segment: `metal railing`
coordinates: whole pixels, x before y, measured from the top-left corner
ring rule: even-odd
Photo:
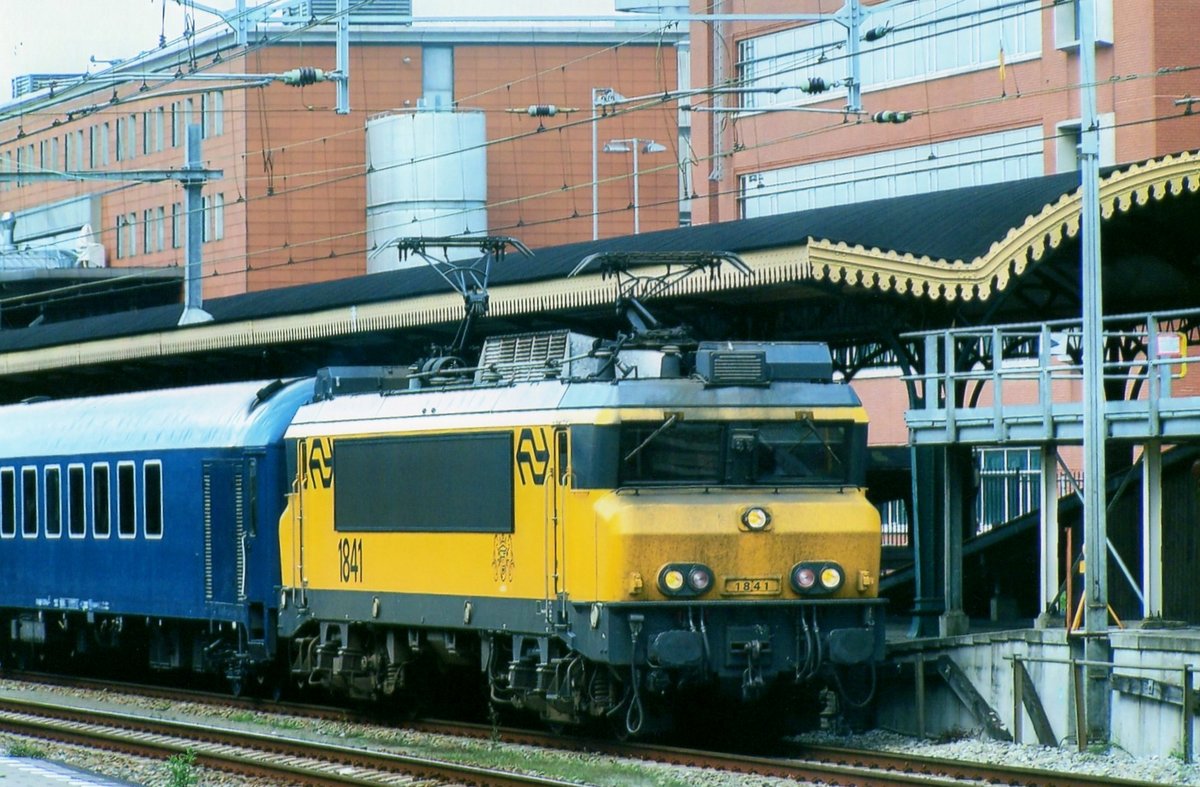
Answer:
[[[1009,438],[1011,429],[1022,429],[1020,439],[1034,439],[1040,430],[1046,438],[1063,436],[1054,434],[1056,416],[1078,420],[1075,414],[1083,405],[1082,325],[1078,319],[937,331],[906,335],[907,339],[921,342],[925,373],[905,377],[921,384],[923,405],[907,414],[913,430],[944,429],[946,441],[959,440],[959,428],[970,425],[972,439],[982,443],[988,436],[999,442]],[[1200,361],[1200,356],[1188,355],[1187,336],[1171,326],[1200,324],[1200,310],[1109,316],[1103,336],[1107,354],[1102,375],[1107,386],[1122,386],[1122,401],[1110,400],[1105,407],[1108,420],[1145,421],[1139,433],[1159,434],[1163,404],[1173,396],[1174,382]]]

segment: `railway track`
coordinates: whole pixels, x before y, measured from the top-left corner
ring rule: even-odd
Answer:
[[[104,749],[138,756],[165,759],[177,754],[194,753],[196,764],[230,773],[258,777],[289,784],[345,786],[404,785],[478,785],[482,787],[577,787],[577,783],[529,774],[335,744],[272,733],[255,733],[240,729],[225,729],[209,724],[165,720],[137,714],[77,708],[22,699],[0,698],[0,729],[20,735]]]
[[[976,763],[909,754],[812,745],[792,746],[783,755],[768,757],[557,736],[548,733],[459,722],[429,721],[404,724],[408,730],[536,746],[550,750],[582,752],[696,768],[714,769],[755,777],[772,777],[803,783],[876,786],[919,785],[926,787],[960,787],[964,785],[1019,785],[1023,787],[1131,787],[1145,783],[1090,775]],[[465,772],[454,776],[438,776],[424,768],[438,766],[438,761],[375,752],[364,748],[329,746],[321,755],[307,755],[300,751],[312,741],[291,741],[274,733],[264,736],[285,757],[311,756],[323,764],[313,768],[376,768],[386,778],[396,775],[407,762],[412,774],[470,784],[579,784],[537,776],[525,777],[507,772],[496,773],[494,782],[484,773]],[[27,679],[76,688],[85,687],[166,699],[365,724],[379,722],[379,717],[329,706],[277,702],[201,692],[98,681],[77,681],[59,676],[24,676]],[[180,740],[152,755],[163,757],[190,748],[196,751],[198,763],[224,770],[234,769],[236,762],[209,761],[197,743],[186,743],[187,729],[199,729],[206,735],[217,735],[210,725],[181,725]],[[239,729],[213,740],[203,736],[199,740],[215,747],[245,744],[252,735]],[[122,722],[130,728],[150,733],[155,725],[169,723],[125,714],[111,714],[138,720]],[[304,782],[326,784],[394,784],[348,773],[357,780]],[[367,756],[380,756],[384,761],[369,765]],[[8,726],[7,711],[0,718],[0,728]],[[75,713],[91,713],[76,707]]]

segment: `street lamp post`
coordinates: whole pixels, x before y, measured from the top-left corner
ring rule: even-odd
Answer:
[[[624,153],[632,151],[633,211],[635,235],[640,233],[639,206],[639,167],[638,160],[639,152],[650,154],[664,152],[668,149],[657,141],[635,138],[609,140],[602,149],[607,153]]]

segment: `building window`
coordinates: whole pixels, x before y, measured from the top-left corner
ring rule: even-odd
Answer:
[[[155,224],[156,228],[155,239],[155,246],[156,250],[161,251],[165,249],[165,208],[161,206],[155,209]]]
[[[117,506],[118,534],[120,538],[132,538],[136,536],[136,507],[135,466],[134,462],[118,462],[118,489]]]
[[[147,538],[161,538],[163,533],[163,506],[162,467],[160,461],[146,461],[143,466],[143,491],[144,533]]]
[[[127,240],[127,256],[136,256],[138,252],[138,247],[137,240],[138,236],[137,227],[137,218],[136,213],[129,213],[126,218]]]
[[[164,148],[164,116],[165,118],[164,108],[160,106],[154,110],[154,152],[161,152]]]
[[[224,98],[223,93],[218,91],[210,94],[210,107],[212,119],[210,136],[218,136],[224,133]]]
[[[1029,127],[973,137],[965,137],[928,145],[898,149],[747,174],[741,177],[739,200],[742,219],[928,192],[1035,177],[1043,174],[1043,145],[1041,127]]]
[[[0,473],[0,537],[9,538],[15,537],[16,509],[15,484],[15,472],[13,468],[1,468]]]
[[[44,471],[46,534],[48,538],[57,538],[61,536],[63,523],[61,477],[61,470],[59,466],[47,466]]]
[[[171,107],[171,147],[178,147],[182,138],[181,129],[182,118],[181,118],[179,102],[172,102]]]
[[[110,481],[109,466],[105,463],[92,464],[92,511],[93,535],[97,538],[109,538],[111,526]]]
[[[936,75],[997,66],[1002,43],[1007,63],[1041,54],[1041,9],[1037,3],[1015,4],[998,0],[914,0],[865,17],[864,31],[888,23],[893,31],[877,40],[861,42],[860,74],[862,88],[929,79]],[[846,27],[828,20],[739,41],[738,50],[739,86],[750,88],[783,88],[777,93],[743,93],[740,106],[749,110],[845,96],[844,87],[811,96],[798,88],[815,78],[831,83],[842,78],[846,68],[838,59],[846,45]],[[828,58],[840,65],[830,66]]]
[[[1056,172],[1078,171],[1081,166],[1081,149],[1082,126],[1079,118],[1057,123],[1056,128],[1055,140],[1056,162]],[[1115,116],[1112,112],[1098,115],[1099,127],[1099,166],[1108,166],[1116,163]]]
[[[125,225],[126,219],[124,214],[116,216],[116,230],[115,235],[116,259],[122,259],[128,256],[125,239],[126,238],[125,229]]]
[[[177,249],[182,247],[184,241],[183,214],[182,203],[177,202],[172,204],[171,209],[171,218],[172,222],[171,233],[171,248]]]
[[[224,230],[223,203],[223,194],[202,197],[202,222],[201,241],[205,243],[223,238]]]
[[[207,207],[205,226],[205,241],[216,241],[224,239],[224,193],[218,193],[209,198],[205,198]]]
[[[1054,44],[1057,49],[1071,49],[1078,48],[1081,36],[1079,12],[1079,0],[1054,0]],[[1094,0],[1093,6],[1095,15],[1095,31],[1096,43],[1102,45],[1111,45],[1113,41],[1113,17],[1112,0]]]
[[[76,464],[68,466],[68,485],[67,508],[68,530],[70,538],[83,538],[86,533],[85,484],[84,466]]]
[[[128,158],[132,159],[137,157],[138,143],[138,132],[137,115],[133,114],[128,116],[126,123],[127,137],[127,146]]]
[[[125,122],[124,118],[116,118],[116,138],[115,155],[116,161],[123,161],[128,157],[125,150]]]
[[[22,467],[22,535],[27,538],[37,537],[39,528],[38,483],[38,472],[36,467]]]

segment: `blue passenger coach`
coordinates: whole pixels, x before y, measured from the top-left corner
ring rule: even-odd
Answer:
[[[312,396],[312,380],[289,383],[241,383],[123,394],[80,400],[45,401],[0,407],[0,634],[8,654],[45,653],[88,659],[98,655],[136,652],[154,668],[214,672],[239,687],[247,678],[262,677],[274,659],[279,561],[276,528],[288,489],[282,435],[298,407]]]

